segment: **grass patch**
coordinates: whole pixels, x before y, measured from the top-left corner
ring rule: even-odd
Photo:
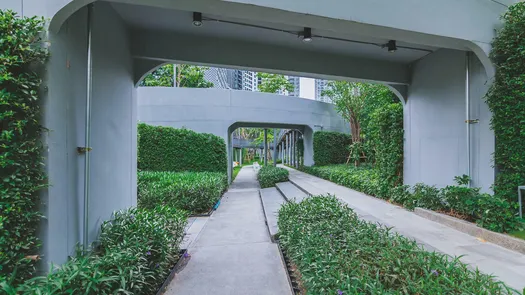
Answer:
[[[521,239],[525,240],[525,230],[521,231],[515,231],[510,233],[510,235],[515,237]]]
[[[227,188],[228,183],[226,174],[217,172],[160,172],[144,171],[138,173],[138,204],[140,208],[153,208],[159,205],[165,205],[171,207],[185,210],[193,214],[207,213],[212,208]]]
[[[332,196],[323,197],[309,197],[300,203],[287,203],[280,209],[278,219],[280,241],[292,262],[296,265],[308,294],[475,294],[479,295],[516,294],[502,283],[494,281],[492,277],[475,270],[471,270],[457,258],[452,258],[439,253],[426,251],[414,241],[393,232],[388,228],[360,220],[353,210]]]
[[[269,166],[263,166],[259,171],[257,176],[259,183],[262,188],[274,187],[276,183],[288,181],[289,172],[285,169],[268,165]]]
[[[244,166],[238,166],[233,168],[233,172],[232,181],[235,180],[235,179],[242,168]]]

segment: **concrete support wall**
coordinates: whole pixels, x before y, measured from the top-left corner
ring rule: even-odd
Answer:
[[[404,108],[405,120],[405,152],[404,173],[405,183],[410,184],[421,182],[442,187],[453,183],[453,178],[467,173],[466,102],[465,104],[466,57],[465,52],[450,50],[440,50],[417,62],[413,68],[413,81],[409,88],[408,101]],[[489,129],[490,113],[483,99],[487,89],[486,83],[487,79],[485,72],[479,61],[476,57],[471,57],[471,119],[479,119],[481,123],[471,125],[471,165],[473,185],[482,187],[484,191],[488,191],[493,182],[494,170],[491,166],[490,161],[494,148],[494,133]]]
[[[77,153],[75,148],[85,146],[85,123],[87,35],[87,9],[84,8],[71,17],[58,34],[50,33],[51,47],[51,54],[46,81],[49,91],[44,100],[44,126],[50,130],[44,138],[47,154],[46,167],[51,185],[43,196],[43,211],[46,217],[41,230],[41,237],[43,241],[43,271],[48,271],[50,263],[59,264],[65,262],[68,256],[74,253],[76,243],[82,243],[83,228],[84,156]],[[92,98],[91,157],[89,220],[89,234],[90,242],[96,239],[102,222],[111,218],[113,211],[127,208],[136,204],[136,93],[133,82],[132,60],[129,49],[127,29],[108,3],[95,3],[93,18],[93,94]]]

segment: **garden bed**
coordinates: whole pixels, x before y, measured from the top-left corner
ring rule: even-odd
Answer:
[[[257,174],[257,178],[259,182],[261,188],[266,188],[273,187],[280,182],[284,182],[288,181],[289,177],[289,173],[286,169],[269,165],[262,167]]]
[[[525,241],[508,235],[494,232],[479,227],[474,223],[445,214],[432,211],[421,208],[415,208],[414,213],[422,217],[447,226],[480,239],[496,244],[505,248],[525,254]]]
[[[222,198],[222,196],[208,212],[200,213],[196,213],[192,214],[191,213],[189,217],[208,217],[212,215],[215,210],[217,210],[220,205]]]
[[[156,295],[163,295],[166,291],[169,285],[177,273],[181,271],[186,265],[191,257],[187,251],[187,249],[183,249],[179,251],[179,255],[177,260],[173,267],[171,269],[168,276],[157,292]]]
[[[278,222],[280,242],[290,262],[290,266],[296,266],[305,289],[310,294],[484,294],[488,295],[509,294],[520,294],[490,276],[472,269],[457,258],[436,252],[427,251],[415,241],[402,236],[383,226],[361,220],[353,210],[333,196],[309,198],[300,203],[287,203],[280,209]]]
[[[307,293],[300,279],[301,277],[299,271],[295,265],[288,257],[286,254],[286,252],[280,244],[278,239],[276,240],[282,261],[284,264],[290,286],[294,295],[306,295]]]

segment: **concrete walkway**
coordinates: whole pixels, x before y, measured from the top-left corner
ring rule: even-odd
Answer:
[[[253,169],[249,167],[243,167],[228,191],[223,198],[219,207],[210,218],[189,248],[191,259],[183,270],[176,275],[165,294],[176,295],[208,294],[212,295],[243,295],[247,294],[284,295],[291,294],[291,290],[283,264],[276,244],[271,243],[259,196],[259,187]]]
[[[500,280],[504,281],[507,285],[520,291],[525,287],[525,255],[512,251],[491,243],[481,241],[476,238],[453,229],[421,217],[400,207],[331,182],[290,168],[284,167],[290,171],[290,180],[308,192],[313,195],[324,194],[333,194],[350,205],[362,218],[373,222],[377,222],[390,227],[394,227],[395,231],[407,237],[411,237],[423,245],[428,250],[433,250],[453,256],[466,255],[461,260],[485,273],[494,275]]]

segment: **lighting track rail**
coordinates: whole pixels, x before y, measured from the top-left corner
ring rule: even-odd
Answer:
[[[398,49],[404,49],[424,52],[428,53],[432,53],[434,51],[427,49],[419,48],[407,46],[401,46],[397,45],[395,40],[391,40],[385,44],[381,44],[372,42],[361,41],[343,38],[332,37],[320,35],[312,34],[311,28],[305,27],[303,31],[292,31],[274,28],[265,26],[250,24],[239,22],[215,19],[216,18],[203,17],[201,13],[195,12],[193,19],[193,24],[198,27],[202,26],[204,21],[231,24],[246,27],[261,29],[289,34],[301,38],[305,42],[309,42],[316,38],[352,43],[359,44],[371,45],[376,46],[382,48],[387,48],[389,52],[394,52]]]

